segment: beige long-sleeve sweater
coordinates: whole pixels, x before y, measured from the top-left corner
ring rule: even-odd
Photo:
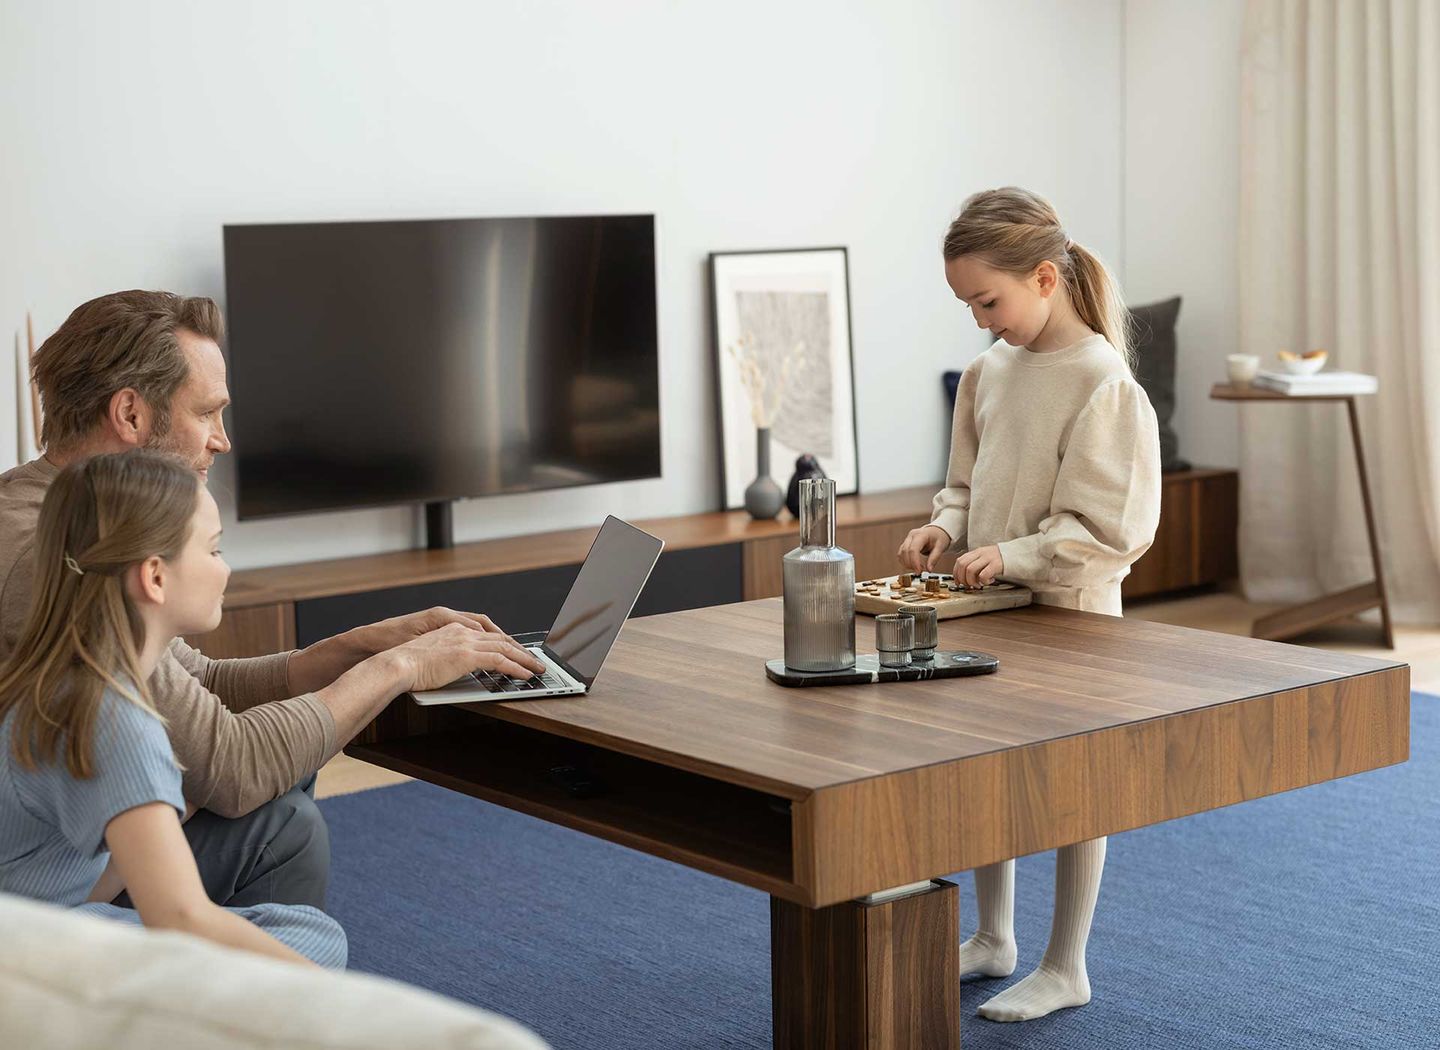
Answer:
[[[311,693],[289,698],[287,675],[288,653],[250,659],[212,660],[177,638],[163,656],[148,685],[157,709],[166,719],[170,741],[183,771],[183,791],[189,803],[227,817],[241,816],[284,793],[315,770],[335,752],[335,725],[329,710]],[[6,658],[14,648],[28,612],[34,575],[34,541],[41,503],[58,470],[42,457],[0,475],[0,659]]]
[[[951,535],[953,552],[997,544],[1004,562],[1003,578],[1032,587],[1041,602],[1119,613],[1119,583],[1152,543],[1160,514],[1160,459],[1156,417],[1148,399],[1117,352],[1102,336],[1092,335],[1062,350],[1039,354],[998,341],[965,369],[957,392],[946,486],[934,499],[933,522]]]

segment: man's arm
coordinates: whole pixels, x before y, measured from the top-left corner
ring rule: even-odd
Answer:
[[[396,696],[413,688],[437,688],[478,667],[522,677],[544,670],[539,660],[498,631],[484,631],[453,621],[360,661],[323,689],[233,713],[167,650],[149,683],[156,707],[166,719],[172,746],[183,769],[185,800],[226,817],[241,816],[282,794],[329,759]]]
[[[165,719],[171,744],[183,772],[183,794],[189,803],[229,818],[242,816],[281,795],[315,771],[337,750],[335,723],[327,707],[311,694],[265,703],[237,713],[228,709],[220,697],[212,692],[177,659],[173,650],[166,650],[148,684],[157,709]]]
[[[178,637],[171,643],[170,650],[182,667],[208,691],[218,695],[229,710],[238,713],[259,705],[295,696],[310,690],[291,690],[289,683],[288,667],[293,651],[249,658],[212,659]]]
[[[497,673],[526,678],[544,671],[542,661],[496,629],[482,630],[466,622],[452,620],[360,661],[314,695],[333,716],[336,735],[342,742],[350,739],[385,707],[391,697],[410,691],[439,688],[468,672],[482,668]]]
[[[324,690],[346,673],[371,657],[412,641],[448,625],[456,624],[514,645],[512,640],[485,614],[458,611],[438,606],[353,629],[323,640],[291,654],[287,666],[289,695]]]
[[[299,650],[251,658],[211,659],[178,638],[169,647],[179,663],[209,691],[220,696],[230,711],[240,712],[265,703],[326,689],[363,661],[453,622],[498,638],[513,641],[486,615],[435,607],[346,631]]]

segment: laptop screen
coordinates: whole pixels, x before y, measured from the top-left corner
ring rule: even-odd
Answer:
[[[565,662],[587,686],[592,684],[623,625],[634,606],[664,545],[662,541],[612,516],[605,520],[545,640],[548,648]]]

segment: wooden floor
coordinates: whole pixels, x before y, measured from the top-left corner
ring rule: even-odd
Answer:
[[[1412,666],[1412,689],[1440,694],[1440,627],[1397,627],[1395,651],[1385,650],[1378,643],[1379,625],[1355,621],[1338,623],[1296,640],[1298,644],[1402,660]],[[1124,614],[1128,617],[1248,636],[1252,620],[1281,606],[1250,603],[1237,594],[1226,591],[1214,591],[1177,598],[1128,603]],[[340,754],[320,771],[316,792],[319,798],[346,794],[406,781],[406,777]]]

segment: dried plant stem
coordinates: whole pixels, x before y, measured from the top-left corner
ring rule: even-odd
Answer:
[[[727,352],[735,361],[741,382],[746,391],[753,423],[757,429],[768,429],[778,416],[785,389],[793,378],[805,348],[804,342],[798,342],[777,362],[772,358],[766,361],[757,349],[753,334],[746,332],[734,343],[727,346]]]

